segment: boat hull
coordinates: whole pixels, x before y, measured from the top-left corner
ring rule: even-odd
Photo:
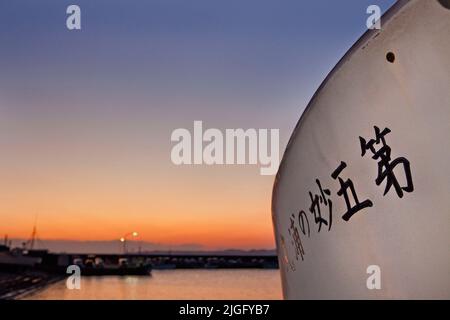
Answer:
[[[382,19],[382,30],[369,30],[350,50],[328,76],[312,99],[292,134],[275,180],[272,203],[272,215],[277,244],[284,296],[288,299],[378,299],[395,298],[426,299],[430,298],[445,299],[450,298],[450,105],[450,11],[445,1],[398,1]]]

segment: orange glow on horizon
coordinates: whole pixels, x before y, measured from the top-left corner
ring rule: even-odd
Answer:
[[[212,189],[199,183],[187,190],[182,184],[172,188],[178,202],[168,198],[173,192],[163,191],[149,192],[147,188],[127,190],[123,185],[118,191],[102,185],[96,185],[84,188],[85,192],[67,192],[65,188],[43,191],[37,188],[26,195],[27,201],[18,201],[25,195],[24,191],[12,194],[13,187],[9,189],[9,201],[3,202],[0,214],[4,222],[0,228],[0,236],[7,234],[9,238],[29,239],[36,215],[38,236],[42,240],[112,241],[132,231],[138,231],[138,236],[132,240],[168,245],[194,244],[206,249],[225,249],[229,248],[244,249],[274,249],[274,241],[270,210],[270,197],[261,199],[260,192],[271,193],[271,181],[264,186],[242,192],[242,186],[234,186],[231,181],[224,184],[225,188],[219,193],[211,192]],[[36,207],[41,208],[37,213],[30,214]],[[227,202],[223,199],[234,199]]]
[[[219,224],[209,224],[205,222],[194,221],[188,224],[175,224],[167,226],[151,226],[143,224],[139,227],[134,228],[140,233],[134,238],[130,236],[130,241],[138,241],[170,245],[196,244],[208,249],[226,248],[257,249],[273,249],[274,243],[271,224],[265,223],[257,223],[250,227],[244,224],[231,223],[224,221]],[[121,226],[105,229],[101,227],[101,224],[81,224],[68,228],[50,223],[41,223],[38,227],[38,237],[43,240],[109,241],[118,240],[131,229]],[[9,238],[15,238],[26,239],[30,237],[32,227],[28,222],[26,226],[16,225],[2,228],[4,233],[8,234]],[[78,228],[82,228],[83,232],[79,232]]]
[[[110,241],[121,237],[128,232],[136,230],[140,241],[172,245],[195,244],[207,248],[275,248],[270,210],[273,176],[261,176],[257,166],[175,166],[170,159],[171,145],[168,138],[170,130],[153,144],[147,141],[136,143],[133,134],[138,122],[131,122],[129,127],[122,127],[119,135],[116,125],[99,132],[94,121],[92,127],[84,131],[86,124],[61,126],[57,135],[40,128],[28,131],[16,131],[16,144],[10,144],[2,157],[0,193],[0,238],[7,234],[11,238],[30,238],[36,216],[39,239]],[[149,131],[144,137],[154,137]],[[30,117],[30,122],[36,121],[36,117]],[[46,118],[42,125],[46,125]],[[104,136],[107,131],[110,135]]]

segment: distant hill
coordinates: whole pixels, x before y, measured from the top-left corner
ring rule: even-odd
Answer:
[[[192,255],[209,253],[207,254],[228,255],[276,255],[275,249],[257,249],[245,250],[237,249],[211,250],[199,244],[191,244],[171,245],[141,241],[127,241],[127,252],[134,253],[140,252],[144,253],[173,254],[187,254]],[[40,240],[36,242],[35,249],[45,249],[55,253],[81,253],[114,254],[123,252],[123,244],[117,240],[105,241],[87,241],[65,240]],[[12,247],[19,247],[27,240],[22,239],[12,239]]]
[[[240,256],[238,255],[247,256],[272,256],[276,255],[276,249],[254,249],[250,250],[230,249],[225,250],[200,250],[195,251],[187,250],[169,251],[165,250],[157,250],[145,252],[146,253],[163,254],[182,255],[182,254],[195,256],[196,255],[203,255],[206,253],[211,255],[232,256]]]

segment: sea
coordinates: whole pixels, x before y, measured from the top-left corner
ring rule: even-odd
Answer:
[[[176,269],[172,270],[153,270],[150,276],[121,276],[81,277],[81,284],[80,289],[69,289],[65,281],[55,283],[39,291],[24,297],[24,299],[37,300],[44,300],[48,299],[57,300],[130,300],[137,299],[141,300],[164,299],[213,299],[224,300],[231,299],[256,300],[260,299],[273,300],[282,299],[281,280],[279,270],[249,269]]]

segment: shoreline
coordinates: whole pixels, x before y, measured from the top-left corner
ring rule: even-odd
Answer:
[[[12,273],[0,272],[0,300],[17,300],[33,294],[48,287],[53,284],[63,280],[64,276],[49,274],[50,273],[30,271],[32,272],[16,273]]]

